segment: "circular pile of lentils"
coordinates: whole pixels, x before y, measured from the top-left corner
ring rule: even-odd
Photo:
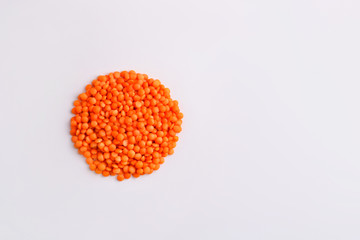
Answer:
[[[182,131],[181,127],[183,115],[180,111],[176,100],[172,100],[170,96],[170,90],[162,85],[160,81],[150,78],[145,74],[140,74],[133,71],[122,71],[100,76],[85,88],[85,92],[80,94],[74,104],[72,111],[74,115],[71,119],[71,129],[72,141],[80,154],[86,158],[86,162],[91,170],[106,177],[110,175],[116,176],[119,182],[132,176],[136,178],[142,175],[149,174],[159,169],[166,156],[174,153],[174,149],[179,138],[175,135]]]

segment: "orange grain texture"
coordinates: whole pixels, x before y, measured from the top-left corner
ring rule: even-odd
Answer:
[[[74,102],[72,111],[74,115],[71,119],[71,139],[80,154],[84,156],[90,169],[96,173],[105,176],[116,176],[117,181],[122,181],[128,179],[132,176],[136,178],[146,174],[150,174],[159,169],[166,156],[173,154],[178,138],[177,134],[181,132],[183,115],[180,111],[177,101],[171,99],[169,90],[159,80],[150,78],[145,74],[141,74],[131,71],[116,72],[101,76],[91,82]]]

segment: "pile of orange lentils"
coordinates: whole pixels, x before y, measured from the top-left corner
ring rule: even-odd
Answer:
[[[181,128],[183,115],[180,111],[176,100],[172,100],[170,96],[170,90],[163,85],[159,80],[150,78],[145,74],[140,74],[132,71],[115,72],[99,77],[86,86],[86,91],[80,94],[74,104],[72,111],[75,115],[71,119],[71,129],[72,141],[80,154],[86,158],[86,162],[91,170],[106,177],[110,175],[117,176],[117,180],[121,181],[132,176],[136,178],[142,175],[149,174],[159,169],[166,156],[174,153],[174,149],[179,138],[175,135],[181,132]]]

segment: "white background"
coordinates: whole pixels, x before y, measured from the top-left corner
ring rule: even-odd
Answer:
[[[360,239],[360,93],[360,2],[356,0],[321,0],[175,1],[135,1],[95,0],[37,1],[1,0],[0,15],[0,240],[95,239],[244,239],[305,240]],[[122,182],[99,176],[90,171],[84,160],[72,146],[69,133],[72,103],[85,86],[99,74],[131,69],[158,78],[172,91],[172,97],[178,100],[185,118],[178,146],[159,171],[151,175]]]

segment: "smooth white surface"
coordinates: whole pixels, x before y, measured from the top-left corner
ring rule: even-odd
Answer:
[[[0,10],[0,108],[0,167],[0,240],[47,239],[243,239],[305,240],[360,239],[360,117],[359,108],[360,70],[360,2],[355,0],[252,1],[37,1],[2,0]],[[172,90],[172,97],[179,100],[181,109],[185,115],[183,129],[176,151],[155,174],[134,180],[118,182],[113,178],[103,178],[90,171],[82,158],[72,146],[69,134],[70,111],[73,100],[95,76],[113,71],[133,69],[159,79]]]

